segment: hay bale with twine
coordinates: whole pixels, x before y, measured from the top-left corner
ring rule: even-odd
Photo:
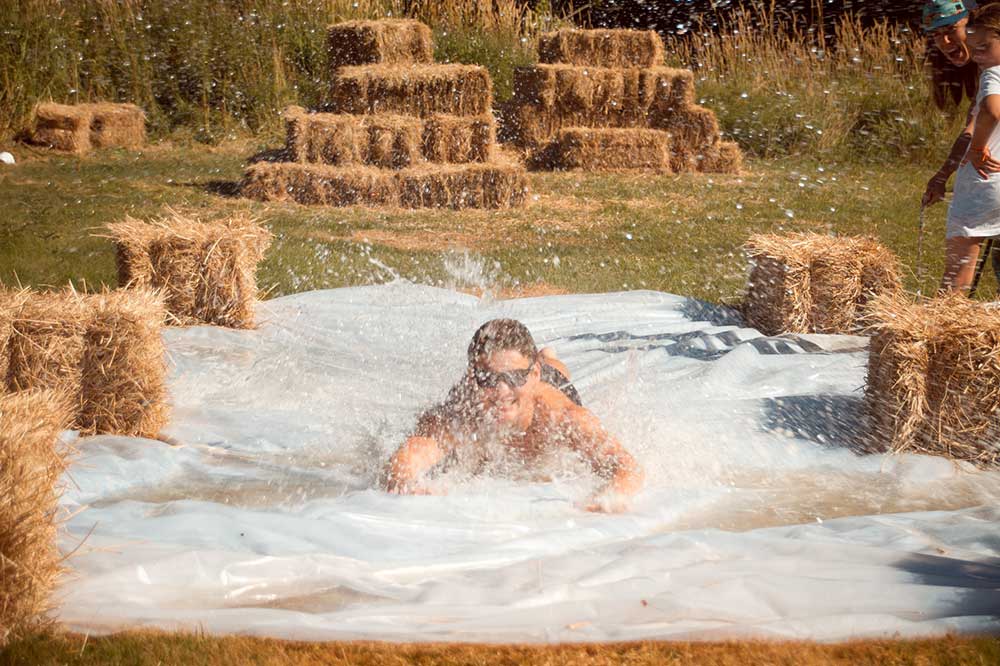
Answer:
[[[254,315],[257,296],[256,269],[271,241],[271,234],[246,213],[238,213],[222,220],[205,222],[169,209],[164,217],[147,223],[130,218],[108,225],[110,236],[117,245],[120,277],[125,279],[121,286],[153,288],[163,293],[170,323],[186,325],[206,323],[235,328],[250,328],[254,326]]]
[[[145,115],[141,108],[131,104],[98,103],[71,105],[52,103],[42,103],[35,107],[32,127],[28,134],[29,141],[58,150],[82,154],[94,148],[117,147],[133,149],[144,145],[146,137]]]
[[[539,62],[597,66],[615,68],[638,67],[651,67],[662,65],[664,57],[664,47],[660,36],[653,30],[604,29],[586,30],[564,29],[540,35],[538,47]]]
[[[421,64],[433,62],[433,42],[430,28],[419,21],[408,19],[380,19],[382,20],[353,21],[336,24],[329,27],[327,33],[328,54],[330,70],[335,73],[340,67],[376,64]]]
[[[867,300],[879,295],[901,290],[900,270],[897,258],[875,239],[860,237],[835,237],[816,234],[797,234],[779,235],[763,234],[753,236],[747,241],[745,248],[752,262],[744,313],[748,324],[767,335],[786,333],[855,333],[860,326]]]
[[[368,114],[387,113],[425,117],[438,113],[469,116],[489,113],[492,106],[492,83],[488,71],[480,66],[456,64],[426,64],[409,66],[387,65],[376,65],[345,67],[339,69],[331,84],[330,99],[327,111],[345,114]]]
[[[504,208],[523,203],[526,191],[526,181],[524,171],[517,165],[493,162],[486,163],[424,165],[396,171],[357,167],[352,168],[288,163],[263,163],[252,165],[243,178],[242,195],[265,201],[292,201],[300,204],[338,206],[360,205],[377,207],[398,206],[409,208],[432,207],[465,208],[473,207]]]
[[[0,533],[0,644],[50,626],[51,594],[64,567],[64,559],[57,546],[56,533],[64,517],[59,513],[60,479],[68,464],[69,449],[58,444],[58,435],[68,424],[70,413],[69,401],[56,391],[32,391],[0,395]]]
[[[534,154],[531,160],[533,168],[544,169],[603,171],[651,171],[663,173],[671,173],[670,134],[657,130],[633,128],[568,128],[559,130],[552,142]]]
[[[870,330],[872,337],[865,391],[871,450],[922,453],[969,461],[981,466],[996,468],[1000,463],[1000,310],[968,299],[957,293],[931,300],[916,301],[896,295],[873,299],[869,308]]]
[[[85,331],[81,367],[81,405],[75,421],[78,428],[85,434],[112,433],[120,435],[154,438],[169,419],[169,405],[167,397],[165,350],[162,334],[166,311],[161,297],[150,290],[129,289],[97,294],[87,298],[91,313]]]

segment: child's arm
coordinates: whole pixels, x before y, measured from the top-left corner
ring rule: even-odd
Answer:
[[[974,113],[975,105],[971,105],[966,118],[966,127],[954,142],[946,160],[928,182],[922,200],[922,205],[927,206],[943,200],[947,183],[951,175],[957,170],[967,153],[972,137],[975,121]],[[1000,171],[1000,163],[996,166]]]
[[[990,138],[1000,119],[1000,95],[992,94],[984,97],[980,103],[979,111],[976,117],[975,126],[969,150],[968,159],[982,178],[986,179],[994,169],[992,165],[996,163],[989,151],[988,144]]]

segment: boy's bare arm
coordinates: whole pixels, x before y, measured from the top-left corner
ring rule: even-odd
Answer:
[[[585,508],[592,511],[618,512],[628,509],[628,500],[641,489],[645,476],[644,471],[637,461],[620,443],[617,439],[605,430],[596,416],[584,408],[575,406],[566,414],[572,423],[573,435],[570,439],[574,448],[589,462],[594,472],[606,480],[605,484],[594,496]]]
[[[389,492],[400,494],[429,494],[430,492],[423,484],[425,475],[444,458],[444,450],[435,438],[427,436],[410,436],[391,457],[384,472],[384,487]]]

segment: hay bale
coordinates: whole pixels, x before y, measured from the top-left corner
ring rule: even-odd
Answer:
[[[929,341],[935,337],[935,326],[921,306],[898,298],[887,296],[872,302],[869,355],[865,389],[869,436],[865,447],[872,451],[901,451],[916,446],[926,425],[928,412],[926,384],[930,361]]]
[[[379,168],[400,169],[416,164],[422,159],[423,123],[420,118],[386,114],[360,117],[364,128],[366,137],[362,159],[362,163]]]
[[[266,201],[293,201],[298,203],[337,206],[363,205],[375,207],[396,206],[408,207],[499,208],[517,205],[523,202],[526,190],[524,170],[518,166],[499,163],[473,163],[462,165],[426,165],[395,171],[373,169],[365,167],[340,167],[286,163],[252,165],[243,179],[243,195]]]
[[[586,30],[564,29],[540,35],[538,48],[539,62],[584,65],[614,68],[637,67],[651,67],[663,64],[664,50],[661,38],[655,31],[618,29]]]
[[[419,21],[407,19],[383,19],[377,20],[344,22],[330,26],[327,33],[329,64],[330,70],[335,73],[340,67],[376,64],[396,65],[433,63],[433,43],[430,28]]]
[[[871,302],[872,340],[866,394],[872,448],[940,455],[991,467],[1000,466],[1000,310],[967,299],[957,293],[932,300],[915,302],[898,296],[879,297]]]
[[[775,335],[785,332],[807,332],[810,312],[809,288],[811,256],[800,245],[781,236],[760,234],[750,237],[744,247],[752,263],[744,309],[747,326],[755,328],[766,335]]]
[[[68,424],[70,411],[67,400],[56,391],[33,391],[0,396],[0,535],[0,644],[46,627],[52,622],[47,613],[52,609],[51,594],[64,567],[64,559],[57,546],[56,533],[64,517],[59,513],[60,477],[67,467],[68,449],[57,444],[58,435]]]
[[[94,148],[117,147],[128,149],[135,149],[144,145],[146,141],[146,119],[144,111],[140,108],[132,104],[106,103],[96,103],[88,105],[91,114],[90,125],[90,143]]]
[[[901,287],[899,260],[875,239],[864,237],[835,237],[817,234],[800,233],[783,235],[756,235],[750,238],[745,246],[753,264],[747,293],[745,314],[748,324],[769,335],[787,332],[804,333],[856,333],[862,322],[866,302],[877,296],[896,293]]]
[[[167,421],[170,413],[167,398],[165,348],[161,333],[166,316],[166,311],[161,296],[149,290],[128,289],[94,295],[88,299],[91,313],[84,336],[84,346],[81,361],[81,406],[75,422],[83,434],[111,433],[121,435],[154,438]]]
[[[702,154],[702,158],[697,165],[698,171],[705,173],[714,173],[737,174],[741,173],[743,169],[743,153],[736,142],[721,141]]]
[[[590,171],[653,171],[668,174],[671,170],[670,136],[663,131],[637,128],[570,128],[560,130],[553,141],[535,154],[532,160],[532,167],[542,169],[576,169]]]
[[[222,220],[205,222],[168,209],[167,216],[146,224],[130,218],[122,222],[108,225],[110,236],[116,243],[121,276],[129,278],[123,285],[149,287],[162,291],[172,323],[189,324],[205,323],[236,328],[252,328],[257,294],[256,269],[271,241],[271,234],[246,213],[238,213]],[[260,163],[254,167],[275,165]]]
[[[59,391],[78,406],[81,401],[81,362],[84,350],[84,337],[90,314],[85,297],[70,288],[59,291],[26,294],[17,310],[13,323],[13,333],[8,344],[8,388],[13,391],[42,390],[50,389]]]
[[[88,152],[91,147],[90,123],[91,119],[90,110],[84,105],[68,105],[53,103],[40,103],[34,109],[32,125],[28,133],[28,140],[32,143],[61,151],[80,153]]]
[[[496,132],[494,118],[489,114],[478,116],[458,116],[443,114],[435,114],[424,121],[422,136],[422,154],[425,159],[432,162],[449,163],[488,162],[493,158],[496,141]]]
[[[415,208],[427,207],[460,209],[469,208],[480,208],[495,209],[512,207],[522,204],[528,191],[524,169],[517,165],[501,163],[472,163],[465,165],[438,165],[406,170],[399,173],[400,204],[404,207]]]
[[[58,150],[79,153],[88,152],[91,148],[118,147],[133,149],[145,144],[145,113],[138,107],[131,104],[101,103],[70,105],[43,102],[35,107],[33,124],[28,136],[29,141]]]
[[[276,163],[260,163],[251,166],[245,174],[241,186],[242,196],[262,201],[279,202],[290,201],[307,205],[348,206],[356,205],[379,206],[398,206],[398,188],[393,171],[386,171],[364,166],[345,167],[314,164]]]
[[[563,65],[539,65],[514,69],[514,95],[509,116],[509,129],[514,142],[522,148],[536,148],[552,140],[560,129],[572,127],[667,129],[654,123],[687,126],[681,116],[667,124],[664,120],[673,109],[687,108],[688,103],[679,101],[693,98],[693,76],[690,71],[663,67],[645,69],[631,68],[622,69]]]
[[[339,69],[333,80],[328,111],[336,113],[355,114],[389,113],[425,117],[438,113],[469,116],[489,113],[492,105],[492,83],[487,69],[474,65],[446,64],[404,66],[378,65],[346,67]]]
[[[673,146],[678,149],[705,154],[720,142],[721,136],[719,125],[715,113],[705,107],[692,106],[684,108],[675,109],[667,113],[652,115],[650,126],[670,133]]]

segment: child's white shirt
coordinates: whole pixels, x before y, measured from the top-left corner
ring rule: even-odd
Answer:
[[[947,237],[975,237],[1000,236],[1000,173],[991,173],[987,179],[983,179],[975,170],[971,163],[966,162],[959,169],[956,175],[953,198],[948,210]],[[978,118],[979,109],[985,98],[990,95],[1000,95],[1000,66],[986,68],[981,74],[973,117]],[[987,147],[995,159],[1000,159],[1000,122],[998,122],[987,142]]]

